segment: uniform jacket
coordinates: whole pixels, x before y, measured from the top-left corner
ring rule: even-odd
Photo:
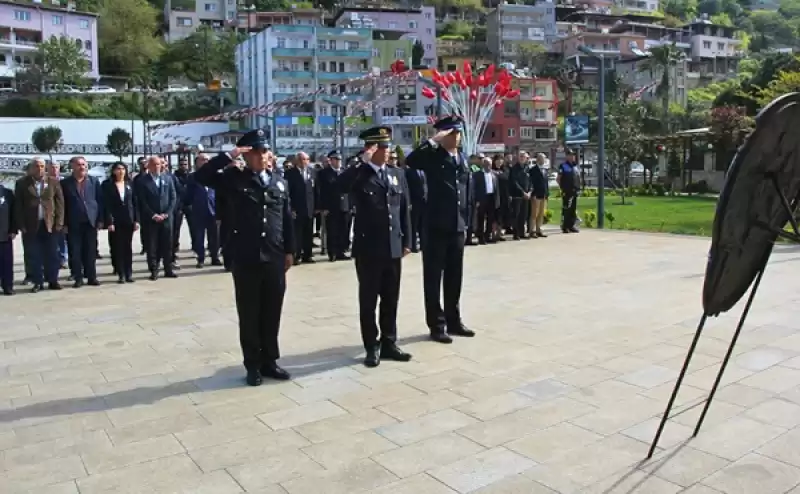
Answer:
[[[124,199],[120,194],[113,180],[106,180],[101,186],[103,193],[103,210],[105,214],[104,222],[107,227],[111,225],[125,227],[132,227],[134,223],[140,223],[138,204],[133,185],[127,181],[125,183],[125,190]]]
[[[463,154],[459,153],[455,158],[442,148],[433,145],[430,141],[426,141],[407,156],[406,163],[410,168],[423,171],[427,179],[428,191],[428,199],[426,205],[426,220],[425,225],[430,229],[445,232],[466,232],[469,222],[472,200],[470,193],[470,173]]]
[[[318,175],[318,196],[320,209],[335,212],[350,212],[350,200],[349,193],[337,179],[340,174],[345,172],[345,168],[341,168],[337,171],[330,167],[321,170]]]
[[[408,191],[404,172],[400,169],[386,167],[388,183],[383,182],[370,164],[362,163],[358,166],[350,167],[338,177],[338,181],[345,190],[350,190],[356,209],[352,255],[359,258],[387,258],[396,259],[403,257],[403,250],[411,247]]]
[[[37,193],[36,182],[32,177],[27,176],[18,180],[15,185],[15,211],[18,228],[24,232],[33,233],[37,231],[39,226],[39,206],[43,207],[43,221],[48,232],[61,230],[64,225],[64,201],[63,192],[59,180],[49,177],[44,178],[40,197]]]
[[[134,189],[137,196],[137,203],[140,210],[140,216],[143,221],[152,222],[152,217],[157,214],[166,214],[167,216],[165,223],[171,224],[173,219],[174,213],[176,208],[177,196],[174,180],[167,174],[160,174],[161,186],[157,185],[155,180],[149,173],[139,179]]]
[[[306,167],[307,178],[304,179],[302,171],[297,168],[292,168],[285,171],[284,177],[288,184],[290,198],[293,211],[297,217],[301,217],[310,218],[314,215],[316,199],[316,171],[310,167]]]
[[[195,180],[200,184],[214,189],[218,193],[224,194],[228,209],[234,212],[229,219],[231,231],[228,246],[235,264],[285,263],[285,255],[294,253],[294,233],[287,182],[277,173],[272,174],[269,185],[264,186],[259,177],[248,168],[243,170],[227,169],[220,173],[231,161],[229,155],[221,154],[212,159],[195,172]]]
[[[524,165],[517,163],[511,167],[509,174],[509,192],[511,197],[516,198],[522,198],[525,193],[531,192],[530,178]]]
[[[422,205],[426,202],[428,193],[427,179],[423,171],[407,167],[405,170],[406,179],[408,186],[411,204],[415,206]]]
[[[0,184],[0,242],[5,242],[10,240],[10,235],[18,233],[17,222],[15,215],[15,197],[13,191]]]
[[[86,176],[85,179],[83,197],[80,192],[78,181],[73,176],[69,176],[60,181],[64,198],[65,216],[65,223],[68,228],[76,228],[83,223],[88,223],[94,227],[103,222],[104,218],[103,207],[103,200],[100,182],[96,177]]]

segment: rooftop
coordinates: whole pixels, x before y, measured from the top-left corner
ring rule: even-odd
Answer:
[[[74,2],[70,2],[66,5],[56,5],[51,2],[49,3],[24,0],[0,0],[0,5],[9,5],[19,7],[23,7],[34,8],[38,10],[57,12],[68,15],[72,14],[76,15],[97,17],[99,14],[85,11],[79,11],[69,6],[74,6]],[[60,2],[64,4],[68,2]]]

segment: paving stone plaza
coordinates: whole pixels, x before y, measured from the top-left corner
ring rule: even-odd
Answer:
[[[415,356],[411,363],[382,362],[376,370],[362,367],[353,263],[321,263],[291,269],[281,335],[283,363],[296,379],[252,388],[244,385],[230,276],[213,267],[197,272],[187,252],[179,279],[149,282],[142,257],[136,256],[137,284],[117,285],[107,273],[102,286],[31,294],[24,288],[0,301],[0,493],[95,494],[103,493],[418,494],[602,494],[800,494],[800,340],[798,248],[777,247],[724,381],[699,437],[688,441],[742,308],[709,323],[654,461],[643,461],[698,321],[708,239],[616,232],[588,232],[467,249],[462,307],[467,325],[479,336],[445,345],[429,342],[422,312],[421,264],[418,255],[404,261],[399,328],[402,348]],[[105,258],[99,271],[111,271]]]

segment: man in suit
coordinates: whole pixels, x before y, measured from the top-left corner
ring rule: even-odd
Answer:
[[[285,172],[285,178],[288,183],[292,213],[294,220],[294,229],[296,237],[295,246],[296,244],[295,262],[313,263],[313,219],[315,211],[315,188],[316,178],[313,170],[309,166],[309,157],[305,152],[301,152],[296,155],[295,166]]]
[[[35,158],[29,165],[29,174],[16,182],[15,199],[15,212],[17,223],[23,238],[24,255],[28,257],[33,284],[32,293],[42,290],[46,281],[50,290],[58,290],[62,288],[58,281],[58,274],[60,266],[58,254],[56,234],[62,231],[64,224],[64,197],[59,181],[46,175],[44,159]]]
[[[405,160],[402,164],[409,190],[411,226],[411,251],[417,254],[424,240],[422,224],[424,218],[425,204],[427,200],[428,189],[425,175],[422,170],[409,168]]]
[[[576,210],[578,193],[580,190],[580,185],[578,173],[577,155],[575,151],[571,150],[567,152],[566,161],[560,165],[557,170],[557,181],[561,190],[562,198],[562,207],[561,228],[563,233],[577,233],[580,231],[576,227],[577,215]]]
[[[402,258],[410,252],[410,219],[408,203],[408,191],[403,170],[387,166],[391,145],[391,127],[374,127],[361,133],[360,138],[365,141],[365,150],[360,156],[358,165],[350,168],[336,178],[343,188],[351,191],[358,213],[355,219],[355,230],[353,252],[359,285],[359,310],[362,339],[366,352],[364,366],[377,367],[382,359],[408,362],[412,357],[397,346],[397,308],[399,299]],[[376,306],[380,297],[380,306],[377,325],[375,319]]]
[[[139,181],[138,190],[136,191],[142,225],[147,224],[149,244],[146,249],[148,267],[151,273],[150,280],[155,281],[158,277],[159,262],[163,262],[165,277],[170,278],[177,278],[172,265],[174,240],[172,230],[172,224],[177,194],[173,180],[162,172],[162,164],[160,158],[152,157],[147,160],[147,172]]]
[[[132,184],[135,194],[138,194],[141,180],[147,176],[147,160],[144,156],[137,159],[137,168],[138,172],[135,173],[132,178]],[[147,222],[141,222],[139,233],[140,238],[141,248],[140,254],[145,254],[149,241],[149,234]]]
[[[329,165],[320,172],[318,179],[320,204],[326,223],[325,227],[327,244],[327,251],[330,262],[341,260],[347,260],[350,258],[345,254],[350,233],[349,229],[351,209],[349,190],[343,188],[337,178],[345,171],[342,167],[342,156],[336,151],[331,151],[328,156]]]
[[[190,170],[188,158],[180,158],[178,168],[172,175],[177,196],[177,200],[173,217],[173,223],[172,227],[173,233],[173,265],[174,269],[180,269],[177,256],[180,249],[180,238],[182,226],[185,218],[187,219],[187,223],[191,223],[184,209],[186,192]],[[191,224],[189,224],[190,231],[191,233]]]
[[[102,193],[99,180],[88,175],[88,167],[84,157],[73,157],[70,161],[72,175],[62,180],[61,184],[64,196],[65,218],[65,226],[64,230],[68,235],[70,268],[74,282],[73,288],[82,288],[85,278],[91,286],[99,285],[96,267],[96,258],[98,235],[98,230],[103,228],[104,213],[102,207]]]
[[[475,333],[464,325],[460,313],[460,300],[463,278],[463,258],[466,232],[470,217],[471,192],[470,175],[465,158],[459,150],[464,121],[456,117],[444,117],[433,126],[438,132],[433,138],[421,144],[406,159],[410,168],[423,171],[427,179],[429,193],[426,208],[423,254],[423,275],[426,321],[432,340],[442,343],[452,343],[452,336],[474,337]],[[440,302],[440,293],[443,294],[444,310]]]
[[[475,202],[477,206],[477,224],[476,233],[478,238],[479,244],[484,245],[488,243],[493,243],[492,234],[496,220],[496,213],[500,205],[498,189],[498,180],[496,175],[491,169],[491,159],[487,157],[482,159],[482,170],[473,173],[473,182],[474,186]]]
[[[14,208],[14,203],[15,199],[13,191],[0,184],[0,288],[5,296],[9,296],[14,294],[13,283],[13,277],[14,273],[13,264],[13,243],[18,231]]]
[[[528,152],[523,151],[519,151],[517,161],[511,168],[509,174],[509,183],[510,195],[512,199],[513,211],[513,228],[514,232],[513,239],[518,240],[529,237],[526,236],[525,230],[529,213],[528,212],[531,196],[531,190],[530,179],[527,169],[529,158]]]
[[[194,174],[199,184],[223,191],[235,214],[230,217],[232,228],[230,251],[233,258],[233,277],[239,324],[239,334],[248,385],[255,386],[262,384],[262,376],[280,380],[290,379],[290,374],[276,363],[280,356],[278,336],[286,284],[286,272],[293,264],[294,236],[287,182],[274,169],[274,160],[270,151],[265,132],[261,129],[250,131],[240,138],[234,150],[214,157]],[[239,156],[244,156],[247,166],[240,170],[234,163]]]
[[[212,266],[218,266],[222,265],[219,258],[219,233],[216,223],[216,212],[217,206],[215,189],[200,184],[196,181],[195,172],[189,175],[186,185],[186,190],[184,199],[186,211],[191,211],[192,220],[189,224],[192,242],[192,248],[197,257],[197,269],[204,267],[206,251],[206,238],[208,242],[208,249]],[[205,155],[199,155],[195,161],[197,171],[209,160]],[[187,213],[187,221],[189,217]]]

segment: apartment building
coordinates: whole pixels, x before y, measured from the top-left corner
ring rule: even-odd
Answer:
[[[736,28],[728,26],[716,25],[706,18],[701,18],[683,27],[690,33],[691,54],[690,71],[699,73],[701,77],[716,78],[723,78],[735,74],[739,62],[742,57],[741,41],[735,38]]]
[[[556,14],[556,5],[550,1],[542,1],[532,5],[500,4],[487,15],[487,46],[495,61],[499,63],[504,62],[519,63],[524,55],[525,46],[531,43],[542,46],[547,50],[557,39]]]
[[[502,107],[496,107],[484,134],[481,143],[488,146],[502,144],[506,152],[515,152],[522,149],[532,152],[548,152],[556,145],[557,137],[558,104],[556,82],[551,79],[527,78],[515,78],[512,82],[512,86],[520,91],[519,96],[512,100],[504,100]]]
[[[448,72],[462,69],[465,63],[469,63],[473,67],[478,67],[487,66],[493,62],[491,54],[486,49],[485,43],[469,41],[447,40],[440,40],[438,43],[438,51],[439,61],[437,69],[441,72]]]
[[[554,45],[568,63],[581,68],[583,83],[594,86],[598,81],[599,61],[596,57],[587,55],[579,50],[580,46],[585,46],[606,59],[606,70],[613,70],[618,60],[642,56],[645,52],[646,39],[644,35],[625,33],[614,33],[604,30],[600,32],[587,31],[563,38]]]
[[[170,42],[187,37],[203,25],[218,29],[222,29],[228,26],[236,25],[238,14],[238,0],[190,0],[179,5],[167,0],[164,9],[164,16],[167,25],[166,40]]]
[[[272,25],[313,25],[320,26],[324,24],[324,11],[320,9],[310,8],[299,8],[295,5],[291,5],[288,11],[275,11],[271,12],[265,11],[256,11],[255,9],[245,8],[240,9],[237,16],[238,22],[237,26],[241,31],[252,32],[258,32]]]
[[[641,100],[661,103],[661,95],[656,94],[656,86],[661,82],[663,73],[659,71],[642,70],[642,64],[649,58],[645,56],[621,60],[616,63],[616,72],[622,82],[635,91],[648,87],[641,95]],[[678,104],[685,108],[688,103],[687,93],[690,88],[692,75],[689,71],[689,60],[685,59],[678,62],[669,69],[668,77],[669,81],[669,100],[671,104]]]
[[[73,1],[62,7],[58,1],[23,3],[19,3],[8,0],[0,0],[0,87],[12,87],[16,72],[32,64],[39,43],[54,36],[64,36],[74,39],[77,46],[81,47],[88,61],[87,77],[95,80],[99,79],[98,43],[97,38],[97,18],[96,14],[77,11]]]
[[[273,25],[249,38],[237,47],[236,56],[239,102],[247,106],[257,106],[290,98],[302,97],[301,101],[289,108],[282,108],[269,115],[254,115],[245,124],[250,128],[265,128],[270,130],[277,152],[289,155],[302,149],[308,152],[327,152],[338,145],[338,124],[342,106],[347,102],[361,99],[370,96],[368,87],[363,94],[355,91],[348,83],[369,73],[373,51],[371,29],[342,28],[302,25]],[[359,147],[357,136],[362,126],[372,123],[370,116],[348,116],[345,149]],[[324,89],[324,94],[309,95],[319,89]]]

